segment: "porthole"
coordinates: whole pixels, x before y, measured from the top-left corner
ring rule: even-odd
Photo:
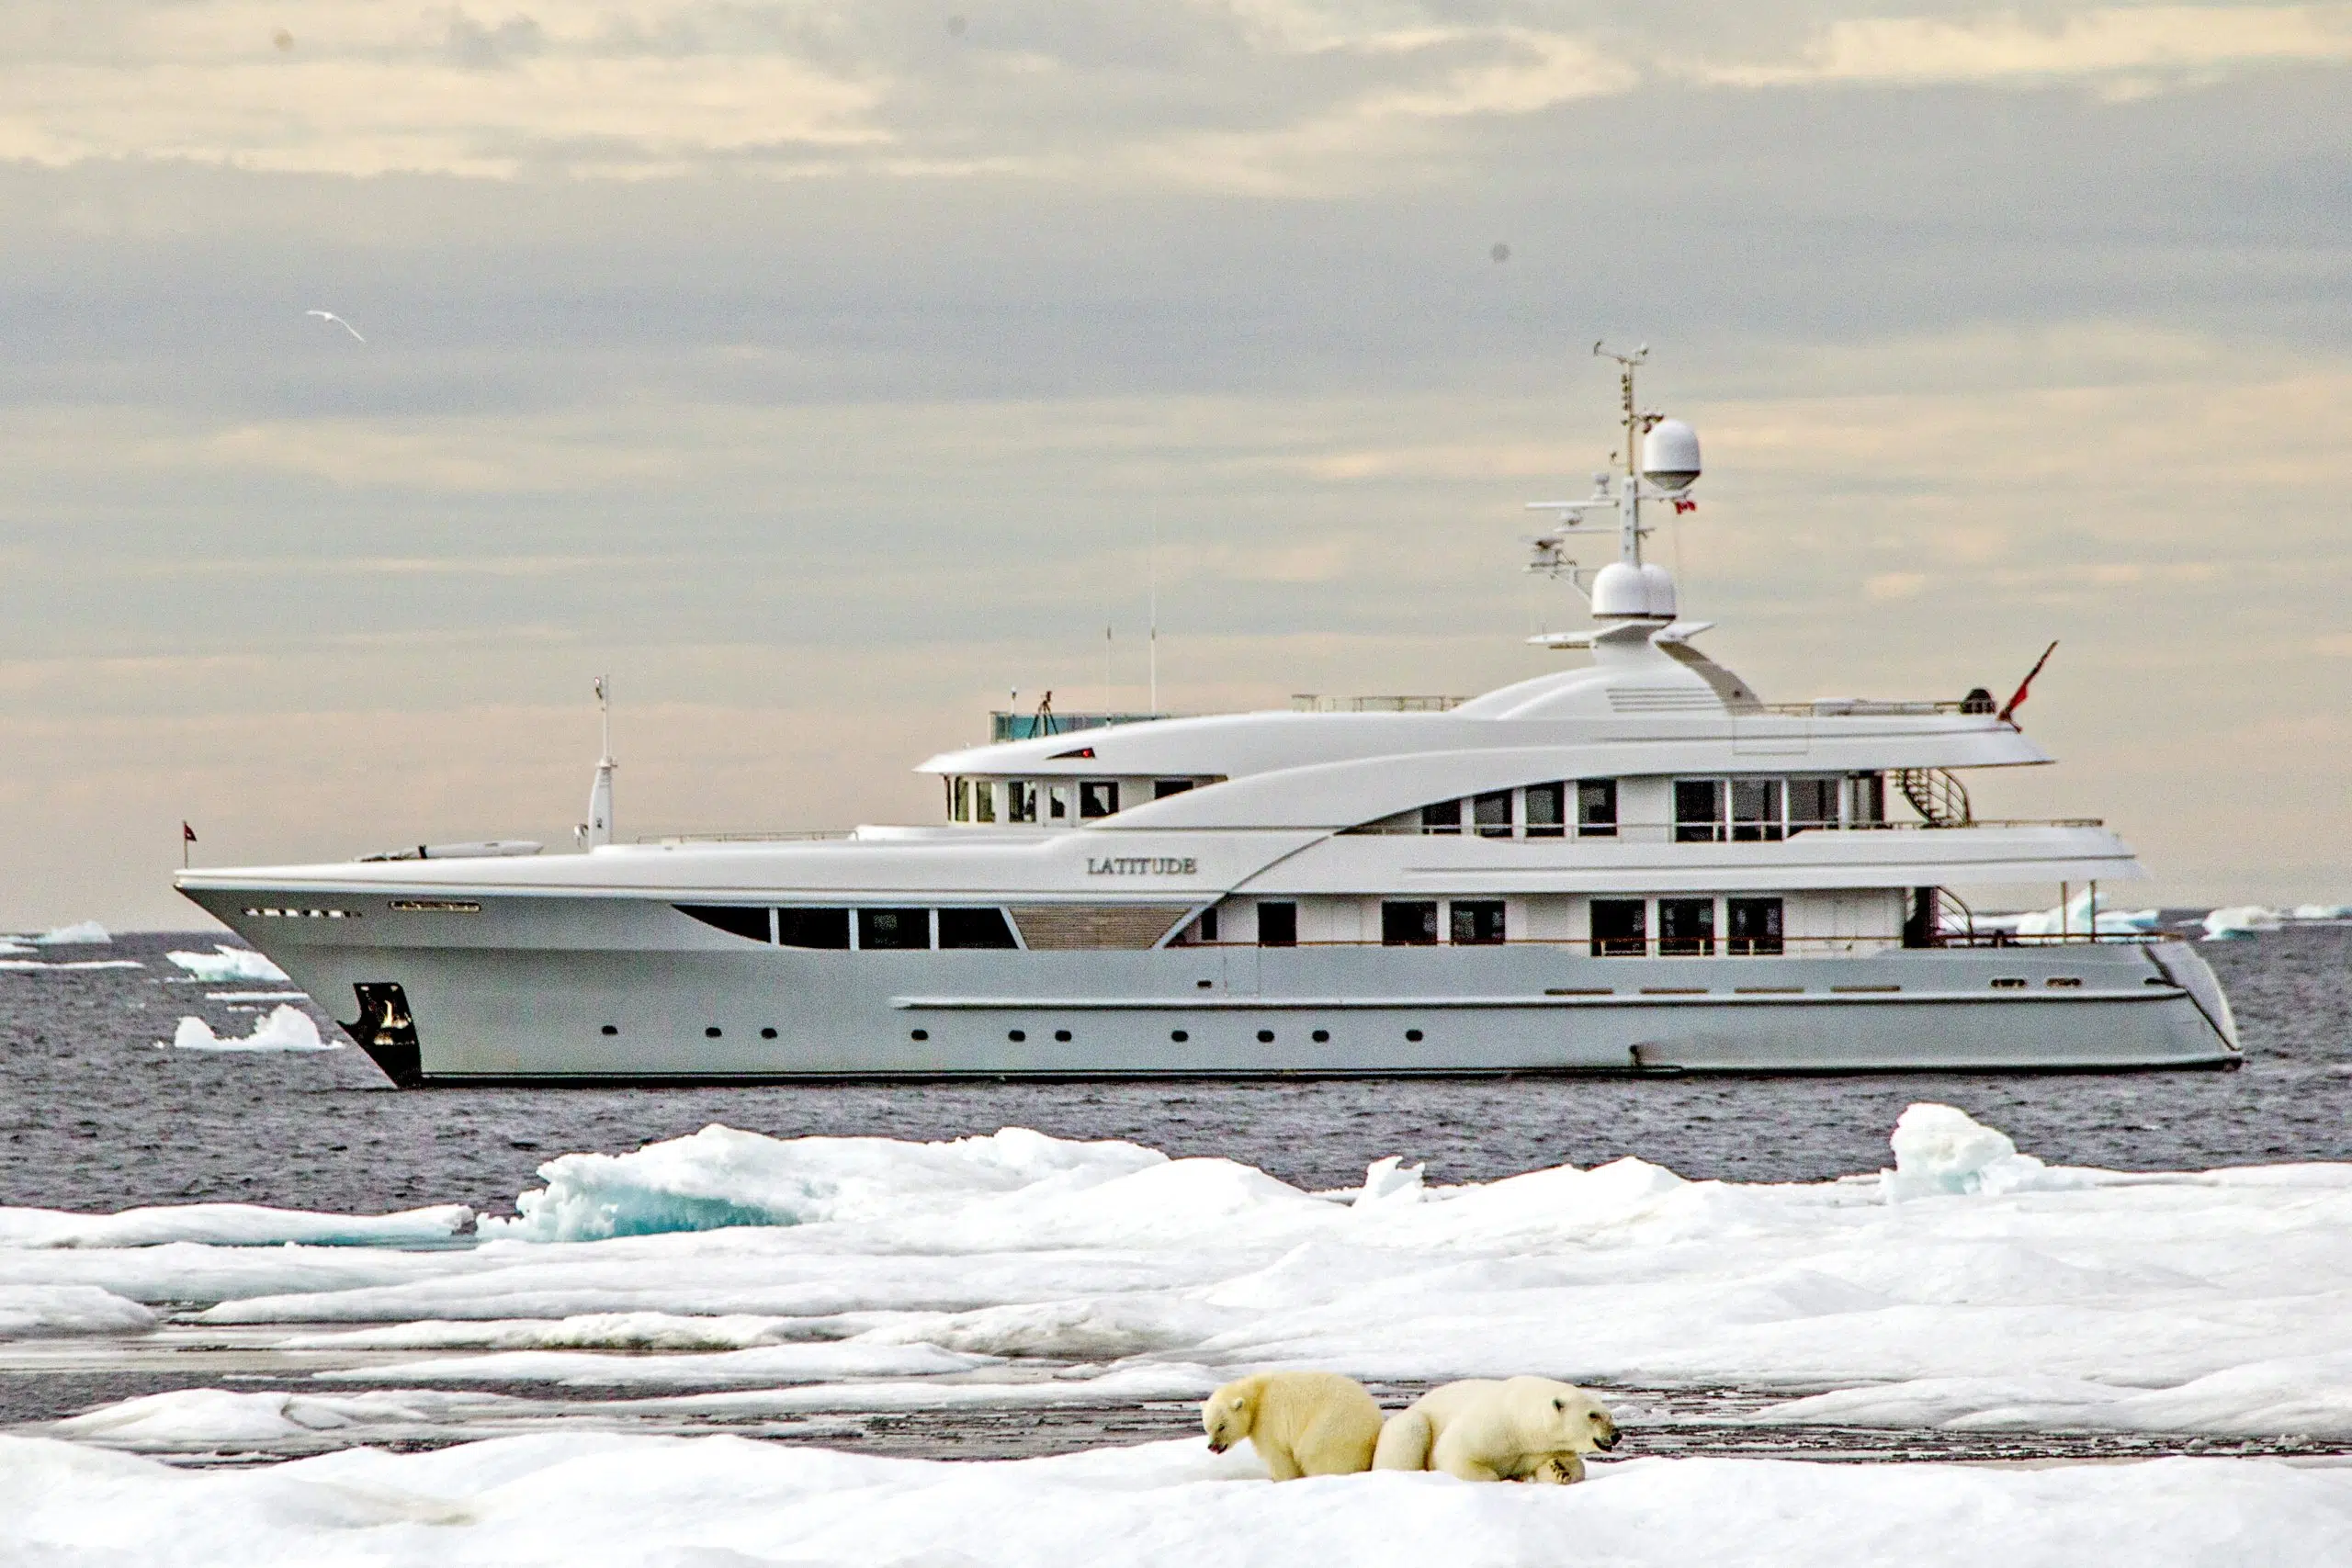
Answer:
[[[777,1030],[772,1026],[761,1029],[761,1038],[764,1040],[775,1040],[777,1036]]]
[[[1423,1032],[1418,1029],[1408,1029],[1404,1035],[1408,1042],[1418,1043],[1423,1039]]]
[[[1271,1030],[1261,1030],[1257,1032],[1257,1040],[1262,1043],[1271,1043],[1275,1040],[1275,1033]]]
[[[1008,1040],[1014,1043],[1021,1043],[1025,1041],[1025,1032],[1016,1029],[1008,1032]]]
[[[1187,1031],[1179,1029],[1172,1031],[1170,1037],[1172,1042],[1181,1043],[1188,1041],[1189,1037]]]
[[[710,1026],[706,1028],[705,1033],[707,1038],[717,1039],[721,1037],[722,1032],[718,1026]]]
[[[922,1029],[916,1029],[910,1032],[910,1039],[916,1042],[923,1042],[929,1040],[928,1031]]]
[[[616,1036],[618,1032],[617,1025],[608,1024],[602,1026],[601,1033],[605,1036]]]
[[[1312,1040],[1317,1043],[1329,1043],[1330,1037],[1329,1030],[1317,1029],[1312,1032]]]
[[[1196,982],[1196,988],[1205,989],[1213,988],[1213,981],[1209,979],[1201,979]]]
[[[1057,1030],[1053,1038],[1058,1043],[1069,1043],[1073,1037],[1069,1030]]]

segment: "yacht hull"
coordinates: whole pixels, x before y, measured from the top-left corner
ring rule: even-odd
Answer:
[[[1069,1077],[1473,1075],[1581,1072],[1806,1072],[2097,1070],[2234,1066],[2240,1058],[2226,1001],[2201,959],[2180,942],[1906,949],[1805,956],[1598,957],[1569,946],[1177,946],[1144,951],[830,952],[778,947],[712,932],[678,935],[673,911],[619,900],[513,900],[472,920],[298,921],[243,919],[238,897],[192,894],[279,964],[402,1084],[580,1080],[621,1082],[1037,1076]]]

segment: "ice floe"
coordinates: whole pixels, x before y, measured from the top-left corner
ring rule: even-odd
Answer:
[[[96,920],[86,920],[52,929],[44,933],[28,939],[36,946],[70,946],[108,944],[114,940],[107,928]]]
[[[0,1207],[0,1249],[116,1249],[157,1247],[177,1243],[235,1247],[408,1247],[446,1245],[467,1230],[475,1213],[463,1204],[439,1205],[382,1215],[345,1215],[231,1203],[150,1206],[104,1215],[41,1209]],[[19,1274],[27,1265],[17,1258],[12,1269]]]
[[[1382,1472],[1272,1484],[1245,1446],[1214,1456],[1196,1438],[1034,1460],[956,1463],[883,1458],[716,1437],[688,1440],[565,1433],[405,1455],[362,1448],[261,1469],[190,1472],[65,1441],[0,1438],[0,1554],[35,1562],[166,1562],[189,1567],[358,1561],[436,1567],[586,1562],[740,1568],[773,1563],[1044,1568],[1111,1558],[1149,1568],[1325,1560],[1374,1568],[1586,1562],[1633,1568],[1980,1568],[1984,1562],[2179,1564],[2342,1562],[2352,1556],[2352,1472],[2262,1461],[2192,1459],[2058,1469],[1812,1464],[1778,1461],[1647,1459],[1591,1466],[1591,1480],[1574,1487],[1479,1485],[1436,1474]],[[325,1401],[250,1407],[255,1424],[296,1426],[345,1417]]]
[[[212,1052],[318,1052],[342,1049],[341,1042],[323,1040],[313,1019],[299,1008],[282,1003],[257,1021],[249,1036],[221,1038],[201,1017],[182,1016],[170,1046],[176,1049]]]
[[[0,958],[0,970],[18,972],[62,972],[108,970],[142,969],[146,966],[136,959],[117,959],[68,961],[50,961],[18,958]]]
[[[158,1318],[148,1307],[93,1285],[28,1285],[0,1283],[0,1338],[17,1338],[38,1335],[136,1331],[152,1327]]]
[[[218,943],[212,953],[175,950],[165,953],[166,959],[196,980],[213,983],[234,981],[285,982],[289,978],[288,974],[257,951]]]
[[[2133,910],[2117,909],[2087,887],[2063,905],[2011,918],[2010,929],[2022,937],[2090,933],[2123,935],[2153,931],[2159,924],[2160,911],[2154,908]]]

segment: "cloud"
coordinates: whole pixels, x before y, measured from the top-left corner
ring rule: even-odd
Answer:
[[[1906,600],[1917,597],[1929,581],[1924,574],[1905,571],[1876,574],[1866,580],[1865,590],[1870,598],[1882,601]]]

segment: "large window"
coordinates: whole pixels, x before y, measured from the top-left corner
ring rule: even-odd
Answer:
[[[1189,779],[1159,779],[1154,782],[1154,799],[1162,799],[1189,791],[1194,787],[1194,782]]]
[[[1423,807],[1421,817],[1424,832],[1438,834],[1459,834],[1462,824],[1462,802],[1458,799],[1436,803]]]
[[[813,949],[845,950],[850,946],[850,910],[842,908],[785,907],[777,909],[778,941],[785,946]]]
[[[1524,792],[1525,833],[1531,838],[1555,838],[1564,836],[1564,784],[1557,783],[1528,785]]]
[[[928,949],[931,945],[929,910],[923,908],[860,908],[857,913],[858,947],[864,951]]]
[[[1726,899],[1727,932],[1727,952],[1736,956],[1781,954],[1783,951],[1783,900],[1779,897],[1734,897]]]
[[[1730,781],[1732,838],[1738,841],[1778,841],[1783,837],[1782,819],[1783,781],[1778,778],[1736,778]]]
[[[1787,781],[1787,828],[1791,835],[1805,830],[1838,828],[1840,822],[1839,781],[1836,776],[1792,777]]]
[[[1433,945],[1439,941],[1438,905],[1434,900],[1402,900],[1385,902],[1382,908],[1383,942],[1388,945]]]
[[[1270,947],[1288,947],[1297,945],[1297,904],[1288,901],[1261,901],[1257,906],[1259,945]]]
[[[1472,801],[1472,821],[1477,836],[1492,838],[1509,838],[1512,832],[1511,791],[1504,790],[1477,795]]]
[[[1119,809],[1120,788],[1116,781],[1084,781],[1080,787],[1080,814],[1082,818],[1096,818],[1116,814]]]
[[[937,912],[938,946],[943,949],[1014,949],[1018,944],[1001,909],[991,908],[941,908]]]
[[[1658,898],[1658,950],[1662,956],[1712,956],[1714,951],[1714,901],[1713,897]]]
[[[1505,941],[1505,904],[1500,900],[1454,900],[1450,905],[1450,939],[1454,945],[1500,944]]]
[[[1007,820],[1013,823],[1035,823],[1038,818],[1038,786],[1035,782],[1016,780],[1007,783]]]
[[[1578,781],[1577,785],[1577,831],[1579,837],[1615,837],[1618,830],[1617,781],[1611,779]]]
[[[680,911],[705,924],[737,936],[763,942],[770,941],[770,910],[766,906],[752,907],[699,905],[679,905]]]
[[[968,822],[970,818],[972,780],[959,775],[952,780],[951,820],[957,822]]]
[[[1066,783],[1055,783],[1047,785],[1048,813],[1050,821],[1054,823],[1066,823],[1071,820],[1071,786]]]
[[[1593,956],[1643,956],[1646,953],[1645,902],[1639,899],[1593,899],[1590,905],[1590,951]]]
[[[1724,838],[1724,781],[1715,779],[1682,779],[1673,782],[1676,842],[1718,841]]]
[[[974,793],[974,820],[980,823],[993,823],[996,818],[996,786],[989,780],[976,780]]]
[[[1885,821],[1884,777],[1882,773],[1871,773],[1849,775],[1849,824],[1858,827],[1879,825]]]

